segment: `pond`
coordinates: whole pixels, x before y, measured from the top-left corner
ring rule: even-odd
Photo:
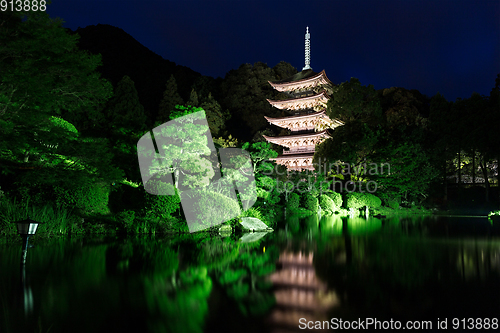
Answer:
[[[143,236],[125,238],[93,237],[38,239],[28,253],[26,266],[20,266],[21,243],[0,245],[0,299],[1,303],[0,332],[261,332],[300,331],[305,328],[388,329],[412,325],[425,331],[451,329],[455,331],[483,328],[497,329],[500,310],[500,231],[485,218],[411,217],[382,219],[342,218],[337,216],[305,217],[289,216],[279,229],[267,234],[235,235],[206,238],[196,235],[184,235],[176,238]]]

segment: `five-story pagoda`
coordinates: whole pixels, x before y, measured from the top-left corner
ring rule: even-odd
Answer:
[[[324,70],[318,73],[313,71],[310,65],[310,35],[307,26],[305,38],[305,66],[302,71],[284,80],[273,82],[269,82],[274,89],[287,94],[290,98],[283,100],[268,100],[274,107],[284,110],[291,115],[285,117],[275,118],[265,117],[270,124],[289,129],[292,135],[273,137],[263,136],[267,141],[285,147],[283,154],[274,159],[278,164],[285,165],[288,170],[314,170],[312,162],[316,145],[329,138],[328,129],[333,129],[344,124],[339,120],[329,118],[325,113],[327,104],[333,85],[326,75]]]

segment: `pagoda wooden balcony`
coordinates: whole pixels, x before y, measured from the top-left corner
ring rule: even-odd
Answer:
[[[315,151],[315,147],[312,147],[308,148],[296,148],[288,150],[283,150],[283,155],[300,154],[310,153],[314,153]]]

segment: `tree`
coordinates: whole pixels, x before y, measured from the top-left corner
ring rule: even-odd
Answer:
[[[489,98],[488,108],[490,112],[491,116],[491,124],[500,124],[500,72],[496,78],[494,88],[491,90]],[[492,147],[495,147],[494,151],[495,151],[497,161],[497,165],[500,165],[500,139],[496,135],[494,139],[491,143]],[[500,172],[497,172],[497,184],[500,184]],[[498,196],[500,199],[500,191],[498,191]]]
[[[430,100],[430,113],[429,117],[430,127],[430,139],[434,144],[434,149],[431,154],[432,164],[438,168],[443,185],[444,193],[444,200],[447,201],[447,179],[448,161],[452,159],[452,144],[453,128],[450,124],[451,120],[451,107],[452,103],[448,102],[439,92]]]
[[[377,164],[382,166],[382,163],[389,163],[390,169],[380,169],[378,173],[370,175],[370,179],[376,181],[378,189],[382,190],[391,197],[403,197],[409,201],[411,196],[416,199],[422,199],[426,197],[428,193],[429,184],[435,179],[438,174],[437,170],[431,165],[429,156],[420,144],[408,142],[404,142],[400,144],[396,143],[388,146],[380,151],[381,158]],[[387,156],[392,156],[388,160]]]
[[[208,142],[208,126],[203,122],[206,117],[203,109],[190,106],[187,107],[178,105],[174,108],[170,114],[170,121],[167,126],[161,126],[153,129],[158,149],[161,153],[161,158],[156,158],[152,159],[152,164],[148,166],[150,175],[155,175],[160,178],[166,176],[171,177],[174,173],[176,188],[182,186],[189,189],[207,186],[212,178],[215,174],[212,166],[213,154],[215,154],[215,147],[209,147]],[[147,149],[139,143],[137,148],[139,156],[147,159],[156,154],[156,152]]]
[[[133,82],[128,76],[124,76],[117,84],[114,95],[108,102],[104,110],[105,116],[107,123],[102,127],[109,139],[114,156],[113,162],[124,170],[128,179],[134,181],[139,181],[139,171],[137,167],[136,152],[135,148],[137,141],[147,127],[146,122],[147,118],[144,112],[144,109],[139,100],[137,91]],[[103,132],[93,134],[99,136],[103,136]]]
[[[175,77],[171,75],[166,84],[165,90],[163,94],[162,100],[160,101],[158,114],[156,118],[156,122],[158,125],[167,121],[170,120],[169,116],[171,111],[175,108],[176,105],[180,105],[185,104],[183,100],[180,96],[177,89],[177,85]]]
[[[101,58],[78,50],[77,45],[78,35],[71,35],[66,32],[60,20],[51,20],[45,12],[25,12],[3,13],[0,19],[0,106],[0,160],[3,173],[9,173],[21,167],[31,171],[23,174],[22,178],[24,182],[71,182],[101,178],[118,177],[119,171],[111,166],[111,157],[104,141],[82,138],[73,125],[62,119],[99,119],[100,106],[112,95],[111,85],[100,77],[96,70],[101,63]]]
[[[138,94],[133,81],[126,74],[117,84],[113,98],[109,100],[106,110],[107,119],[111,127],[115,130],[125,129],[128,132],[143,132],[146,128],[146,120],[147,118],[144,112],[144,109],[139,100]]]
[[[373,86],[362,86],[357,79],[354,78],[334,88],[331,99],[328,103],[327,114],[332,118],[338,118],[344,121],[344,125],[335,129],[332,133],[332,137],[319,145],[314,156],[313,163],[321,165],[323,170],[329,172],[332,165],[344,164],[348,168],[342,175],[344,181],[352,180],[363,181],[376,181],[378,188],[388,196],[414,196],[420,199],[425,195],[430,183],[436,177],[437,171],[431,166],[430,153],[433,144],[427,140],[428,122],[422,115],[427,111],[427,98],[416,91],[411,91],[401,88],[393,88],[375,91]],[[384,164],[390,166],[390,173],[383,168]],[[335,176],[337,172],[330,172],[330,176]]]
[[[280,94],[272,89],[268,81],[275,81],[276,78],[273,70],[263,63],[255,63],[254,65],[248,64],[243,64],[236,70],[232,70],[228,72],[222,84],[221,88],[223,99],[219,100],[223,109],[228,109],[232,117],[230,122],[229,131],[238,129],[238,132],[234,131],[231,134],[241,140],[250,140],[256,132],[265,128],[268,124],[264,116],[276,117],[280,116],[280,112],[269,104],[266,98],[273,99],[277,99]]]
[[[204,109],[206,113],[207,119],[209,125],[210,131],[212,135],[220,135],[222,131],[226,128],[226,123],[228,119],[229,121],[230,116],[229,112],[226,110],[223,111],[220,105],[213,97],[211,93],[209,93],[207,98],[201,103],[200,107]]]
[[[234,148],[238,146],[238,140],[233,138],[230,134],[227,139],[222,137],[217,138],[213,138],[214,143],[217,149],[218,148]]]
[[[279,155],[273,150],[268,142],[259,142],[251,144],[247,142],[243,144],[242,149],[246,150],[249,152],[253,162],[253,170],[254,174],[257,170],[260,170],[260,167],[264,161],[277,157]]]
[[[100,64],[100,57],[90,55],[77,49],[78,36],[68,34],[61,25],[61,21],[50,19],[45,12],[13,13],[2,13],[0,21],[0,43],[1,47],[0,52],[0,144],[1,158],[13,161],[25,161],[27,156],[48,152],[51,148],[40,143],[61,140],[61,131],[51,131],[53,124],[51,120],[53,116],[59,117],[66,113],[88,112],[89,116],[98,111],[98,106],[112,94],[111,85],[100,77],[95,70]],[[27,19],[22,20],[23,14]]]
[[[199,106],[199,101],[197,92],[193,89],[191,91],[189,100],[185,103],[190,106],[197,107]]]
[[[283,80],[288,78],[292,76],[297,73],[297,69],[294,67],[289,63],[282,61],[276,65],[272,68],[277,81],[278,80]]]
[[[328,101],[326,114],[332,119],[337,118],[345,122],[349,122],[357,120],[367,124],[378,123],[382,120],[382,110],[379,98],[376,91],[372,85],[366,86],[362,86],[358,79],[352,77],[349,81],[341,84],[337,86],[333,87],[333,92],[330,100]]]

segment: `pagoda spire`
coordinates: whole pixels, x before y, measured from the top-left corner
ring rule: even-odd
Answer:
[[[306,27],[305,42],[305,68],[304,66],[302,70],[305,70],[312,69],[310,66],[310,34],[308,28],[309,27]]]
[[[267,99],[269,103],[274,107],[288,113],[290,115],[277,118],[266,117],[267,121],[272,124],[289,130],[291,134],[273,137],[263,136],[266,141],[284,147],[283,153],[272,160],[290,170],[316,170],[313,161],[316,146],[325,140],[331,138],[330,131],[345,124],[338,119],[331,119],[326,114],[326,108],[329,98],[329,93],[332,93],[334,84],[327,78],[324,70],[319,73],[315,73],[310,66],[310,37],[309,28],[306,26],[305,43],[305,66],[302,71],[279,81],[269,82],[272,87],[278,91],[287,93],[286,99],[274,100]]]

